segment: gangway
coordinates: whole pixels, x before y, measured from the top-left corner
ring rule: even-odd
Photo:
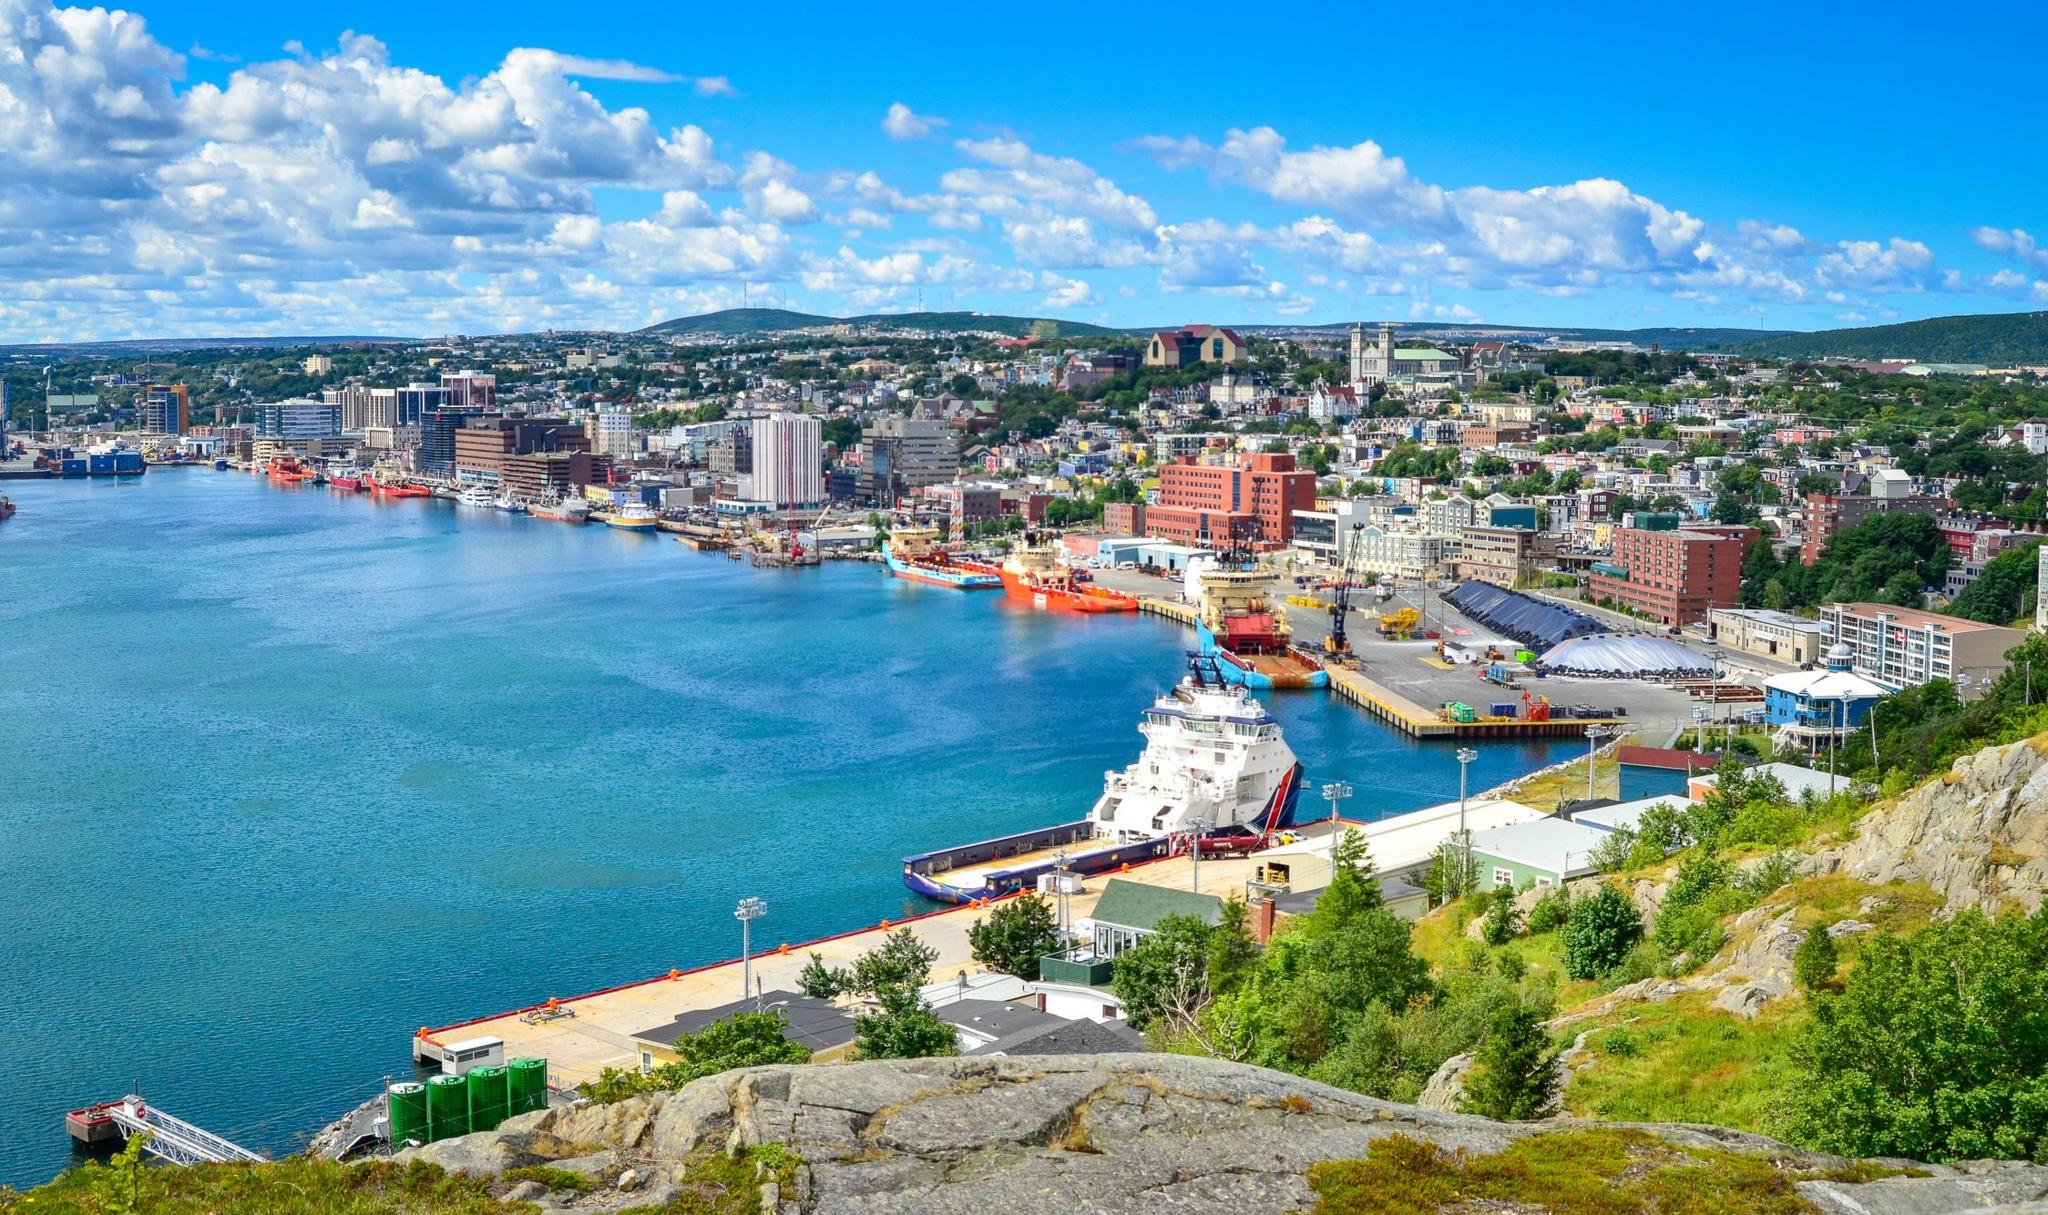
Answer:
[[[226,1139],[158,1109],[133,1093],[120,1099],[73,1111],[66,1118],[72,1136],[90,1144],[104,1140],[112,1130],[125,1140],[139,1134],[148,1134],[142,1150],[173,1164],[188,1165],[207,1163],[262,1163],[265,1158]]]

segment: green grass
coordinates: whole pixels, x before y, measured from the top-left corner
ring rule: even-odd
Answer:
[[[507,1170],[502,1176],[509,1182],[537,1181],[552,1190],[570,1193],[580,1192],[591,1187],[591,1179],[580,1173],[547,1165],[528,1165]]]
[[[1318,1197],[1313,1215],[1436,1215],[1445,1211],[1540,1210],[1555,1215],[1796,1215],[1814,1210],[1793,1189],[1800,1175],[1781,1171],[1765,1160],[1730,1153],[1678,1148],[1637,1130],[1562,1131],[1526,1139],[1493,1156],[1474,1156],[1397,1135],[1378,1140],[1365,1160],[1330,1162],[1313,1166],[1309,1177]]]
[[[1619,1121],[1702,1122],[1769,1134],[1772,1107],[1787,1072],[1790,1044],[1808,1014],[1800,1001],[1779,1001],[1749,1023],[1710,1007],[1703,996],[1685,996],[1668,1002],[1624,1006],[1586,1041],[1597,1061],[1577,1074],[1563,1095],[1568,1113]]]

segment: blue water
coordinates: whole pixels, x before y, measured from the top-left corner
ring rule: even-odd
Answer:
[[[899,883],[901,855],[1076,816],[1138,748],[1137,713],[1178,676],[1187,633],[1161,620],[1048,616],[984,595],[916,586],[855,563],[798,571],[760,570],[654,536],[272,484],[247,474],[159,468],[138,481],[0,482],[22,509],[0,527],[0,1048],[11,1090],[0,1106],[0,1185],[39,1182],[67,1163],[62,1111],[139,1088],[165,1108],[260,1149],[277,1152],[406,1068],[409,1031],[735,955],[734,901],[759,895],[771,908],[756,935],[791,943],[919,909]],[[1400,811],[1456,795],[1450,748],[1414,744],[1319,693],[1269,696],[1314,781],[1350,780],[1354,817]],[[1474,767],[1475,789],[1541,765],[1561,743],[1487,747]]]

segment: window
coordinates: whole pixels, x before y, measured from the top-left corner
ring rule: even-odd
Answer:
[[[640,1054],[640,1066],[643,1074],[650,1072],[652,1068],[652,1064],[651,1053],[643,1050]]]
[[[1496,867],[1493,871],[1493,880],[1496,888],[1512,888],[1514,884],[1514,875],[1512,870],[1504,867]]]

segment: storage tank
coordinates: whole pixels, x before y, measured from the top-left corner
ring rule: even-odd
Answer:
[[[429,1141],[428,1099],[426,1086],[417,1082],[404,1082],[391,1085],[388,1095],[388,1106],[391,1142],[395,1145],[402,1145],[409,1141],[423,1144]]]
[[[464,1075],[468,1086],[469,1128],[472,1132],[493,1130],[508,1116],[509,1074],[506,1065],[474,1067]]]
[[[441,1075],[430,1078],[427,1083],[429,1131],[430,1140],[434,1141],[468,1134],[468,1089],[465,1077]]]
[[[507,1069],[509,1073],[510,1112],[514,1115],[547,1108],[546,1059],[523,1057],[511,1059]]]

